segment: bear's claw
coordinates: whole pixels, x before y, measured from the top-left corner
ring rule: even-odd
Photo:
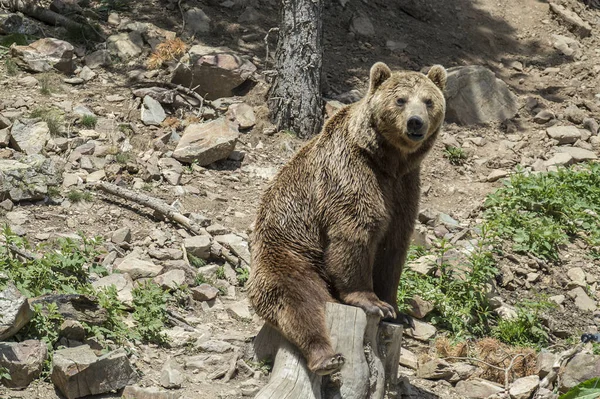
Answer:
[[[317,374],[322,376],[331,374],[335,372],[339,371],[345,362],[345,357],[341,354],[336,354],[331,357],[324,360],[314,371]]]

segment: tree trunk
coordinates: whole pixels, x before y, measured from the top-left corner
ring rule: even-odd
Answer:
[[[319,132],[323,121],[323,110],[321,92],[322,48],[322,0],[281,0],[279,37],[276,54],[276,65],[277,75],[269,93],[269,98],[268,102],[272,120],[280,130],[290,130],[296,133],[300,138],[307,138]]]
[[[344,354],[346,361],[340,372],[326,377],[321,377],[309,371],[303,357],[295,346],[282,337],[277,330],[265,324],[255,339],[254,344],[255,356],[258,361],[266,359],[275,359],[269,383],[256,395],[254,399],[383,399],[386,393],[392,394],[398,382],[397,378],[403,326],[380,321],[378,316],[367,316],[360,308],[328,302],[326,310],[327,324],[335,351]]]

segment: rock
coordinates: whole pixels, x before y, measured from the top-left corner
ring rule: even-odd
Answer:
[[[113,285],[114,285],[117,291],[117,298],[123,303],[129,306],[133,305],[133,297],[132,293],[133,287],[133,281],[129,274],[125,273],[115,273],[104,277],[92,283],[92,285],[95,289],[99,289]]]
[[[0,341],[3,341],[13,336],[24,326],[30,321],[33,315],[29,304],[26,297],[22,295],[13,283],[9,281],[0,293]]]
[[[173,74],[172,83],[180,84],[186,87],[199,87],[199,94],[206,95],[206,99],[211,100],[224,97],[230,97],[234,95],[234,90],[247,80],[256,70],[256,66],[249,61],[241,58],[228,49],[215,49],[200,45],[196,45],[189,50],[188,55],[184,56],[175,70]]]
[[[407,367],[416,370],[418,366],[418,357],[414,353],[409,350],[405,348],[401,348],[401,351],[399,360],[399,364],[405,367]]]
[[[174,362],[170,361],[172,362],[167,362],[161,371],[160,378],[160,385],[165,388],[170,389],[178,389],[182,387],[183,381],[183,376],[180,370],[174,366]]]
[[[232,351],[234,348],[234,346],[225,341],[217,340],[209,340],[198,345],[198,349],[205,352],[220,353],[224,353]]]
[[[242,302],[236,302],[226,306],[227,311],[234,319],[241,320],[251,320],[252,318],[248,305]]]
[[[591,26],[580,17],[575,12],[571,11],[560,5],[551,2],[549,3],[551,11],[559,17],[566,24],[570,31],[576,34],[581,38],[585,38],[591,34]]]
[[[581,134],[578,128],[571,126],[551,126],[546,131],[549,137],[553,139],[557,140],[559,145],[568,144],[572,144],[581,138]]]
[[[472,365],[467,363],[462,363],[451,363],[452,368],[455,373],[455,378],[457,377],[461,380],[467,380],[472,376],[479,370],[478,367]]]
[[[578,107],[572,104],[565,109],[564,113],[566,118],[571,122],[575,124],[582,124],[586,116],[585,112]]]
[[[582,287],[578,287],[568,293],[574,297],[575,306],[582,311],[589,312],[596,310],[597,305],[595,300],[591,299]]]
[[[183,172],[183,167],[180,162],[172,158],[159,158],[158,165],[164,178],[172,185],[178,185],[180,181],[181,175]]]
[[[84,61],[85,61],[85,65],[92,69],[100,67],[111,66],[112,62],[109,50],[99,50],[85,56]]]
[[[74,320],[94,326],[99,326],[104,324],[107,320],[107,311],[98,304],[97,298],[91,295],[75,294],[48,294],[29,301],[34,305],[39,303],[45,308],[47,304],[54,303],[57,307],[57,312],[66,320]]]
[[[143,100],[143,105],[141,111],[141,118],[142,122],[146,125],[152,125],[159,126],[166,118],[166,114],[161,105],[158,101],[149,96],[145,96]]]
[[[369,37],[373,37],[375,34],[375,29],[369,17],[365,14],[360,14],[353,17],[351,23],[350,30],[356,34],[360,36]]]
[[[492,71],[484,67],[475,66],[454,67],[448,69],[448,75],[445,93],[447,100],[446,121],[464,125],[473,125],[494,122],[502,122],[515,116],[518,110],[517,98],[503,81],[497,78]]]
[[[109,36],[107,40],[107,48],[111,54],[115,55],[121,59],[126,60],[138,56],[142,53],[142,49],[144,45],[143,39],[141,35],[138,31],[131,31],[133,32],[121,33]]]
[[[537,375],[542,379],[548,375],[552,370],[555,362],[558,360],[559,356],[546,350],[543,350],[538,353],[536,365],[537,367]]]
[[[186,11],[184,15],[184,19],[186,23],[185,27],[192,35],[198,33],[210,33],[210,25],[211,19],[206,15],[202,9],[194,7]]]
[[[75,66],[73,61],[74,47],[68,42],[53,38],[43,38],[25,46],[11,46],[10,51],[11,55],[17,64],[22,68],[31,72],[45,72],[57,70],[65,74],[71,74],[75,71]]]
[[[111,237],[111,241],[117,245],[121,246],[124,244],[129,244],[131,241],[131,231],[128,227],[124,227],[124,228],[119,229],[114,232]]]
[[[0,148],[2,148],[7,147],[10,143],[10,138],[11,138],[10,134],[10,130],[9,128],[5,128],[0,130]]]
[[[559,147],[557,150],[562,153],[567,153],[572,157],[575,162],[580,162],[598,159],[598,156],[592,151],[577,147]]]
[[[580,59],[582,55],[581,44],[577,40],[561,35],[557,35],[555,34],[551,36],[554,38],[553,47],[558,50],[564,55],[576,59]]]
[[[562,383],[559,389],[563,393],[583,382],[592,378],[600,376],[600,356],[584,353],[579,353],[572,358],[561,371],[560,377]]]
[[[544,162],[545,167],[547,168],[551,166],[560,166],[569,165],[573,163],[574,161],[573,157],[569,154],[565,152],[561,152],[556,154],[548,160]]]
[[[428,314],[434,309],[434,305],[431,303],[422,299],[419,295],[415,295],[414,297],[407,301],[408,308],[407,313],[413,317],[420,319],[424,318]]]
[[[106,172],[103,170],[98,170],[87,175],[86,180],[87,183],[95,183],[102,180],[106,178]]]
[[[421,274],[426,275],[430,274],[437,266],[437,257],[434,255],[426,255],[419,258],[414,261],[407,263],[407,267],[412,270]]]
[[[530,399],[535,391],[538,389],[540,381],[540,377],[536,375],[531,376],[523,377],[516,380],[512,383],[510,387],[509,392],[511,399]]]
[[[191,288],[191,293],[194,300],[203,302],[212,300],[216,298],[219,293],[218,289],[206,283],[199,284],[199,286]]]
[[[226,234],[224,235],[219,235],[214,237],[214,240],[228,248],[232,248],[235,252],[235,253],[249,264],[251,260],[248,244],[243,238],[235,234]]]
[[[154,278],[154,282],[160,286],[164,289],[169,289],[173,290],[185,283],[185,271],[178,269],[174,269],[165,273]]]
[[[186,251],[197,257],[205,260],[210,257],[210,251],[212,243],[210,236],[194,236],[184,239],[184,246]]]
[[[58,162],[40,155],[31,155],[20,159],[19,161],[3,159],[0,159],[0,198],[8,198],[15,202],[40,200],[45,198],[48,192],[50,186],[59,186],[62,173],[63,165]]]
[[[48,354],[47,346],[44,342],[36,340],[26,340],[21,342],[0,342],[0,368],[4,368],[10,374],[11,380],[3,379],[2,383],[5,387],[15,389],[25,389],[31,382],[39,377],[41,373]]]
[[[549,110],[542,110],[535,115],[533,119],[536,123],[540,124],[544,124],[550,121],[551,120],[555,119],[555,116],[553,112]]]
[[[566,298],[564,295],[555,295],[557,296],[552,296],[548,298],[551,301],[557,304],[558,305],[562,305],[564,302]]]
[[[155,264],[149,261],[143,260],[133,257],[130,258],[124,258],[123,261],[116,266],[115,269],[122,273],[128,273],[134,281],[140,278],[155,277],[161,273],[164,267]]]
[[[427,342],[436,334],[437,330],[433,325],[417,320],[413,320],[414,326],[415,327],[407,328],[403,331],[410,337],[418,340]]]
[[[125,399],[179,399],[182,394],[177,392],[169,391],[164,390],[156,387],[147,387],[127,386],[122,393],[122,397]]]
[[[83,105],[78,105],[73,108],[73,113],[78,116],[82,117],[83,116],[96,116],[90,109]],[[96,147],[94,146],[96,145],[92,142],[84,144],[83,143],[82,147],[87,145],[88,146]]]
[[[226,159],[234,149],[239,135],[237,129],[233,126],[224,118],[220,118],[212,121],[200,124],[190,124],[185,130],[173,154],[173,158],[183,162],[196,162],[200,166],[205,166],[222,159]]]
[[[594,135],[598,134],[599,130],[599,126],[595,119],[591,118],[585,118],[583,122],[583,126]]]
[[[509,174],[506,170],[495,169],[487,176],[486,180],[489,182],[494,182],[500,179],[507,177]]]
[[[59,329],[59,336],[64,337],[70,340],[73,340],[83,342],[86,336],[86,332],[84,326],[79,322],[75,320],[64,320]]]
[[[109,392],[114,390],[118,390],[128,385],[136,382],[139,378],[132,367],[127,357],[125,350],[121,348],[99,357],[90,349],[89,345],[84,345],[73,348],[61,349],[54,352],[51,379],[62,394],[68,399],[72,399]]]
[[[0,209],[2,209],[6,211],[10,211],[12,210],[14,206],[13,202],[9,199],[7,199],[5,200],[0,202]]]
[[[438,213],[435,220],[435,224],[438,225],[442,225],[446,227],[451,230],[455,230],[459,228],[460,227],[460,223],[449,215],[441,212],[439,213]]]
[[[456,392],[466,398],[475,399],[485,399],[492,396],[492,395],[500,393],[504,391],[504,388],[498,384],[485,380],[477,378],[464,381],[459,381],[456,385]]]
[[[586,285],[586,277],[585,273],[583,269],[579,267],[575,267],[573,268],[572,268],[567,271],[567,275],[576,286],[585,287]]]
[[[29,125],[25,124],[18,120],[12,125],[11,132],[11,138],[10,140],[12,147],[19,151],[26,153],[28,155],[38,154],[42,152],[46,144],[51,138],[50,132],[47,122],[42,121]]]
[[[400,42],[391,40],[386,40],[386,48],[391,51],[400,53],[404,51],[408,46],[408,43],[404,42]]]
[[[247,129],[255,126],[256,120],[253,108],[249,105],[244,103],[239,103],[230,105],[227,113],[231,121],[235,121],[238,125],[238,129]]]
[[[449,363],[441,359],[435,358],[419,365],[416,374],[418,378],[433,380],[448,379],[453,376],[454,372],[451,367]]]
[[[83,79],[86,83],[87,82],[91,80],[98,75],[94,72],[93,72],[87,65],[83,67],[79,73],[79,77]]]

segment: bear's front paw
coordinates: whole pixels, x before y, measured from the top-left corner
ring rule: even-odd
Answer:
[[[367,314],[372,314],[379,315],[382,319],[389,318],[396,319],[396,313],[393,307],[386,302],[382,301],[373,293],[360,292],[344,295],[343,302],[350,305],[362,308]]]
[[[312,364],[308,367],[316,374],[322,376],[331,374],[336,372],[340,370],[345,363],[345,359],[343,355],[339,353],[316,362],[316,364]]]

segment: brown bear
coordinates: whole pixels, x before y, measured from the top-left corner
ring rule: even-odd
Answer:
[[[321,133],[312,139],[280,170],[264,193],[258,210],[251,242],[252,266],[247,286],[250,301],[257,314],[271,324],[301,350],[311,371],[321,375],[330,374],[340,369],[345,361],[343,355],[333,351],[325,321],[325,304],[330,301],[356,306],[387,319],[396,319],[398,284],[417,216],[420,193],[420,163],[433,146],[445,116],[445,99],[446,69],[436,64],[426,75],[418,72],[392,72],[385,63],[377,62],[371,68],[368,92],[359,102],[343,107],[325,123]]]

